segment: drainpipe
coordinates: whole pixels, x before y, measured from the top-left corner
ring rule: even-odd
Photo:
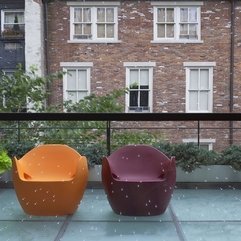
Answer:
[[[44,47],[45,63],[45,74],[48,75],[49,73],[49,69],[48,52],[48,0],[42,0],[43,2],[43,23],[44,31],[43,29],[44,41]],[[49,90],[49,87],[50,89],[49,82],[46,87],[47,90]],[[49,102],[49,98],[47,98],[46,103],[48,106]]]
[[[231,0],[231,18],[230,37],[230,87],[229,85],[230,95],[229,112],[232,113],[234,109],[233,107],[234,103],[233,99],[234,81],[234,47],[235,29],[235,2],[236,4],[235,0]],[[233,121],[230,121],[229,124],[229,144],[232,145],[233,143]]]
[[[44,36],[44,43],[45,59],[45,68],[46,74],[49,74],[48,59],[48,5],[47,0],[43,0],[43,16],[44,34],[43,32]]]

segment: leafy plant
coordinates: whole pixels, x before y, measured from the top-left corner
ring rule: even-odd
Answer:
[[[157,142],[153,144],[153,146],[162,152],[166,155],[170,157],[173,156],[174,156],[174,149],[175,145],[170,143],[171,142],[160,141],[162,142]]]
[[[23,69],[22,65],[19,64],[17,69],[14,73],[10,75],[0,71],[0,91],[1,95],[0,104],[0,112],[20,112],[26,110],[27,102],[30,103],[31,101],[31,108],[35,111],[41,111],[43,108],[43,101],[47,98],[48,94],[45,87],[49,83],[55,78],[59,78],[63,73],[58,73],[50,75],[43,77],[38,76],[36,72],[37,70],[36,66],[31,66],[29,71],[27,72]]]
[[[8,155],[12,158],[14,158],[16,156],[18,158],[20,158],[29,151],[35,146],[35,144],[31,142],[23,142],[19,143],[15,141],[11,141],[13,142],[8,142],[2,143],[3,148],[6,150],[7,150]]]
[[[159,142],[161,143],[156,143],[154,146],[168,156],[175,156],[176,160],[176,165],[180,167],[185,171],[187,172],[191,172],[202,165],[213,165],[218,163],[220,156],[221,155],[214,151],[209,151],[205,149],[201,148],[200,148],[194,143],[190,143],[172,144],[165,142]]]
[[[116,89],[105,95],[99,96],[98,96],[94,94],[87,96],[82,100],[76,103],[71,102],[73,101],[68,101],[64,102],[64,110],[65,108],[67,112],[72,112],[93,113],[108,113],[119,112],[123,112],[124,108],[123,104],[121,104],[120,98],[123,97],[126,92],[126,89]]]
[[[12,165],[12,163],[11,158],[10,158],[5,150],[1,150],[0,153],[0,174],[5,171],[11,169]]]
[[[202,165],[212,165],[217,163],[219,157],[217,153],[213,151],[209,151],[205,149],[201,148],[198,148],[197,144],[191,143],[181,143],[183,144],[175,145],[173,153],[176,158],[177,167],[178,166],[180,166],[184,171],[191,172],[195,169],[200,167]]]
[[[130,144],[144,144],[153,145],[159,140],[163,137],[162,136],[160,133],[156,133],[144,131],[143,130],[139,131],[135,131],[125,130],[123,131],[114,131],[111,138],[111,147],[112,151],[121,147],[122,146]]]
[[[72,148],[74,148],[82,155],[86,156],[88,161],[88,165],[92,167],[92,166],[97,165],[101,165],[102,163],[102,158],[107,155],[107,150],[105,145],[104,147],[104,143],[95,143],[91,144],[82,146],[76,146]]]
[[[236,170],[241,171],[241,147],[236,145],[231,145],[231,146],[225,149],[221,154],[220,159],[220,163],[224,165],[230,165]]]

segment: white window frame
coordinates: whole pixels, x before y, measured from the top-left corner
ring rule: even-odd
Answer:
[[[135,111],[130,111],[129,108],[129,93],[126,94],[125,103],[125,112],[128,113],[137,112],[141,112],[145,113],[148,112],[148,113],[153,111],[153,69],[156,65],[156,63],[154,62],[125,62],[124,65],[125,68],[126,66],[126,87],[129,88],[130,72],[130,70],[135,69],[148,69],[149,73],[149,94],[148,98],[149,102],[149,111],[143,110],[144,111],[139,110]]]
[[[208,146],[208,150],[210,151],[213,150],[213,145],[216,141],[216,139],[200,139],[199,141],[201,147],[203,145],[201,144],[206,145]],[[198,139],[196,138],[189,138],[181,140],[184,142],[182,143],[193,143],[197,144],[198,143]]]
[[[109,1],[111,2],[105,1],[100,1],[102,2],[95,1],[91,2],[89,1],[85,1],[83,2],[66,2],[68,3],[66,4],[70,6],[70,39],[67,43],[119,43],[118,36],[118,7],[120,4],[119,2]],[[75,39],[74,36],[74,12],[75,8],[90,8],[91,14],[91,39]],[[97,9],[99,8],[113,8],[114,10],[114,37],[112,38],[98,38],[97,35]]]
[[[2,10],[1,11],[1,31],[2,33],[5,29],[4,27],[5,23],[4,21],[5,17],[5,13],[21,13],[25,14],[24,9],[10,9],[4,10],[6,9]],[[24,29],[25,27],[25,22],[21,23],[17,23],[20,24],[24,25]]]
[[[201,7],[203,4],[203,2],[198,2],[200,1],[195,2],[193,1],[187,2],[183,1],[172,1],[174,2],[169,1],[157,2],[153,1],[151,3],[153,7],[153,39],[152,43],[204,43],[201,39]],[[191,8],[197,8],[197,21],[198,25],[197,30],[197,39],[184,39],[179,37],[180,29],[180,9],[184,7]],[[173,8],[174,10],[174,37],[172,38],[162,38],[158,37],[157,22],[157,12],[158,8]]]
[[[65,74],[63,76],[63,100],[66,101],[68,100],[67,89],[67,84],[68,76],[67,71],[70,70],[77,70],[81,69],[82,70],[86,70],[87,72],[87,87],[86,92],[87,90],[87,95],[89,95],[91,91],[90,88],[91,71],[91,67],[93,67],[93,63],[91,62],[61,62],[60,65],[63,69],[63,71]],[[76,91],[78,91],[77,89]]]
[[[184,62],[184,66],[186,70],[186,112],[197,113],[209,113],[213,112],[213,69],[215,65],[216,67],[216,62]],[[192,69],[199,69],[197,70],[204,69],[208,69],[209,71],[209,84],[208,103],[208,108],[206,111],[200,110],[190,110],[189,99],[189,92],[190,74],[190,70],[194,70]]]

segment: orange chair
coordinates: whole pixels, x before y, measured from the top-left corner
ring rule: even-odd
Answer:
[[[75,212],[83,196],[87,184],[88,176],[88,168],[86,156],[81,156],[78,152],[66,145],[56,144],[49,144],[37,146],[27,153],[19,160],[15,157],[13,163],[13,183],[19,201],[23,209],[26,213],[31,215],[46,216],[67,215]]]

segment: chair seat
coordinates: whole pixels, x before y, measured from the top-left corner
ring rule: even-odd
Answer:
[[[47,174],[49,175],[38,173],[40,174],[30,175],[26,173],[23,173],[23,177],[24,177],[23,181],[28,181],[32,182],[37,181],[49,182],[60,181],[71,181],[74,177],[75,175],[68,174],[64,175],[61,173],[55,173]]]
[[[119,176],[114,174],[114,175],[112,174],[114,179],[117,181],[128,182],[135,182],[139,183],[144,182],[156,182],[165,181],[165,179],[158,177],[150,177],[149,175],[145,175],[141,174],[143,175],[133,174],[123,175]]]

